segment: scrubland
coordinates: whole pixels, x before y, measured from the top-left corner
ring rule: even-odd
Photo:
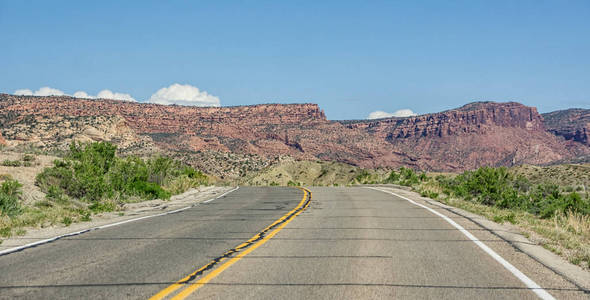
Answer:
[[[119,157],[116,146],[105,142],[94,142],[92,143],[73,143],[63,157],[54,157],[29,153],[16,153],[4,152],[0,154],[3,161],[0,171],[0,236],[6,237],[23,234],[26,227],[44,227],[59,224],[69,225],[74,222],[90,221],[93,214],[118,210],[126,203],[157,199],[168,199],[173,195],[182,193],[192,188],[208,184],[210,177],[191,167],[169,157],[157,155],[147,158],[135,156]]]

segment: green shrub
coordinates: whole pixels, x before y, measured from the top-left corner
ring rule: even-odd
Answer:
[[[20,161],[18,160],[5,160],[2,162],[2,166],[15,167],[20,167],[22,165]]]
[[[399,181],[401,176],[399,173],[395,172],[395,170],[392,170],[389,175],[385,180],[384,183],[395,183]]]
[[[149,181],[161,185],[165,184],[166,180],[170,177],[178,176],[181,173],[179,172],[180,166],[180,162],[179,162],[167,157],[159,156],[148,160],[147,164],[149,171]]]
[[[419,183],[420,182],[420,178],[412,169],[408,168],[401,167],[399,171],[400,173],[400,184],[404,186],[411,186]]]
[[[48,190],[47,189],[46,198],[49,200],[54,201],[58,203],[62,203],[62,204],[67,202],[67,197],[64,192],[60,187],[56,186],[50,186]]]
[[[91,204],[88,208],[92,211],[97,213],[102,212],[110,212],[116,210],[116,205],[114,202],[110,201],[105,201],[101,202],[96,202]]]
[[[128,157],[124,159],[118,159],[108,174],[108,181],[112,189],[126,195],[143,195],[142,188],[138,186],[138,182],[147,182],[149,178],[149,172],[147,164],[141,159],[137,157]]]
[[[363,169],[355,178],[356,182],[363,184],[367,184],[369,181],[371,177],[371,175],[368,171]]]
[[[507,221],[513,224],[517,223],[516,222],[516,215],[513,213],[510,213],[506,214],[499,214],[494,216],[493,218],[494,222],[501,223]]]
[[[22,161],[27,162],[32,162],[36,160],[35,156],[30,154],[25,154],[22,159]]]
[[[42,190],[46,191],[52,186],[57,186],[64,190],[70,191],[73,187],[74,181],[74,173],[70,163],[68,161],[58,160],[53,161],[54,166],[50,168],[46,168],[40,173],[36,177],[36,183]]]
[[[67,226],[71,225],[73,221],[71,217],[67,216],[64,216],[62,220],[62,223],[66,226]]]
[[[14,180],[5,180],[0,186],[0,215],[6,215],[12,217],[22,213],[20,202],[21,189],[22,185],[18,181]]]
[[[71,143],[69,152],[63,160],[56,160],[53,167],[47,168],[36,177],[36,184],[52,198],[59,199],[59,191],[68,196],[93,203],[93,210],[106,211],[115,209],[114,207],[104,206],[100,202],[117,197],[124,200],[129,197],[138,197],[145,200],[158,199],[169,199],[172,193],[181,193],[192,187],[208,184],[208,177],[201,172],[168,157],[160,156],[145,160],[135,156],[120,158],[116,156],[116,146],[103,142],[85,144],[79,143]]]
[[[92,214],[89,212],[84,212],[79,220],[83,222],[87,222],[92,220],[90,215]]]
[[[8,237],[12,236],[12,231],[10,227],[3,227],[5,228],[0,228],[0,236],[3,237]]]
[[[150,200],[155,199],[168,199],[171,197],[171,193],[165,190],[159,185],[155,183],[143,181],[135,181],[131,186],[131,190],[133,194],[139,196],[144,199]]]
[[[512,185],[511,178],[506,168],[494,168],[484,167],[474,171],[467,171],[457,177],[449,183],[449,187],[453,190],[455,195],[468,199],[473,199],[479,203],[493,206],[497,204],[503,207],[509,207],[503,197],[509,197],[511,202],[515,193]]]
[[[43,208],[47,208],[52,207],[54,206],[53,202],[52,202],[48,200],[42,200],[37,202],[33,205],[36,207]]]
[[[576,192],[565,194],[561,192],[559,186],[552,184],[542,184],[532,187],[529,181],[522,176],[514,177],[503,167],[498,168],[482,167],[475,171],[467,171],[451,179],[437,175],[436,180],[442,188],[445,193],[467,200],[490,206],[527,211],[543,218],[549,218],[560,212],[571,211],[584,214],[590,214],[590,205],[588,197],[584,198]]]
[[[419,176],[419,180],[422,181],[422,182],[427,180],[428,178],[425,172],[422,172]]]

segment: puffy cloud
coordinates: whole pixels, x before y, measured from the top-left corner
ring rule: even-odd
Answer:
[[[376,119],[394,117],[408,117],[418,115],[409,109],[402,109],[392,113],[390,113],[382,111],[375,111],[370,113],[368,117],[368,119]]]
[[[97,99],[95,98],[108,99],[117,100],[128,101],[137,102],[130,94],[114,92],[110,91],[112,90],[104,89],[106,90],[101,90],[96,96],[90,95],[87,93],[83,91],[78,91],[73,94],[74,97],[78,98]]]
[[[56,89],[48,87],[41,87],[40,89],[34,92],[29,89],[20,89],[15,91],[14,94],[16,95],[37,96],[61,96],[66,94],[63,91]]]
[[[102,90],[97,94],[96,98],[110,99],[128,101],[137,102],[130,94],[113,92],[109,90]]]
[[[96,97],[90,95],[83,91],[78,91],[73,94],[73,97],[80,98],[85,98],[92,99]]]
[[[90,95],[84,91],[77,91],[71,96],[78,98],[84,98],[91,99],[100,98],[117,100],[132,101],[136,102],[136,100],[129,94],[114,92],[107,89],[101,91],[95,96]],[[19,89],[14,92],[15,95],[34,96],[59,96],[66,95],[63,91],[56,89],[48,87],[43,87],[38,90],[34,92],[29,89]]]
[[[19,89],[15,91],[14,94],[15,95],[32,96],[33,94],[33,92],[29,89]]]
[[[168,105],[173,104],[193,106],[207,106],[220,107],[220,99],[217,97],[209,94],[205,91],[201,91],[196,87],[189,85],[183,85],[176,83],[166,87],[162,88],[152,95],[149,100],[150,103],[163,104]]]
[[[398,110],[395,112],[393,114],[394,117],[406,117],[414,116],[418,115],[411,110],[409,109],[400,109],[402,110]]]

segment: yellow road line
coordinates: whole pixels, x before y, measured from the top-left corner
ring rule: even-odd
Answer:
[[[212,266],[229,258],[229,260],[218,267],[201,279],[191,284],[171,299],[183,299],[221,273],[243,257],[265,243],[269,240],[298,215],[310,205],[311,191],[306,189],[300,188],[304,193],[303,197],[299,204],[292,210],[287,213],[257,234],[246,242],[227,252],[218,260],[214,260],[156,294],[149,299],[152,300],[158,300],[166,297],[180,288],[187,285],[187,283],[205,270],[211,268]],[[238,253],[236,257],[228,258],[232,253]],[[278,224],[281,224],[268,233],[266,232]],[[265,232],[266,234],[261,240],[261,237]],[[239,251],[247,246],[243,252]]]

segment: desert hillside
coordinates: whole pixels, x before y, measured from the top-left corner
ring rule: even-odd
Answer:
[[[157,105],[123,101],[78,99],[64,96],[41,97],[0,94],[0,113],[1,143],[14,147],[32,146],[47,150],[64,149],[72,140],[89,141],[107,141],[117,144],[122,152],[147,153],[166,151],[178,153],[215,176],[243,177],[248,170],[261,170],[283,155],[302,160],[334,161],[367,168],[410,166],[415,169],[435,171],[460,171],[485,166],[509,166],[525,164],[543,165],[585,159],[590,155],[586,132],[588,111],[577,110],[540,115],[535,108],[516,103],[476,102],[448,111],[411,117],[355,121],[329,121],[317,104],[272,104],[213,108]],[[232,156],[232,163],[208,164],[205,160],[226,161],[228,156]],[[255,166],[248,166],[248,162],[255,162]]]

